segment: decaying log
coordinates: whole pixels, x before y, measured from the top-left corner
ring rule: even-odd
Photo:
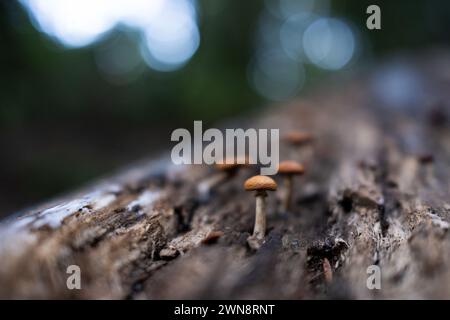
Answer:
[[[273,192],[268,198],[268,231],[264,245],[257,251],[249,249],[246,240],[252,232],[254,220],[254,196],[242,190],[245,179],[259,171],[255,168],[244,168],[206,194],[198,186],[216,173],[212,166],[174,166],[168,157],[129,169],[118,175],[95,184],[88,189],[34,209],[3,222],[0,228],[0,298],[111,298],[115,299],[206,298],[272,298],[276,299],[347,298],[450,298],[450,237],[448,232],[450,215],[450,131],[448,117],[450,55],[440,54],[426,55],[410,63],[420,82],[423,95],[420,108],[388,106],[374,87],[374,77],[357,75],[343,84],[322,86],[309,96],[286,106],[272,109],[249,123],[249,127],[281,128],[281,135],[295,128],[313,133],[314,141],[296,149],[282,141],[280,148],[281,159],[293,159],[305,164],[306,174],[295,183],[293,213],[279,213],[280,196]],[[68,265],[78,265],[81,271],[82,290],[69,290],[66,285]],[[369,290],[366,283],[368,277],[367,268],[372,265],[380,266],[381,274],[381,289]]]

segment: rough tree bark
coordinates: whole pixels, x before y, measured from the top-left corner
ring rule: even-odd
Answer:
[[[175,167],[167,157],[133,168],[82,191],[3,222],[0,228],[0,298],[121,298],[144,299],[175,298],[267,298],[271,299],[350,298],[450,298],[450,237],[448,232],[450,213],[450,132],[448,116],[450,56],[441,53],[423,55],[411,61],[423,91],[420,109],[407,106],[399,111],[385,105],[374,87],[374,77],[358,75],[344,83],[322,86],[309,96],[286,106],[272,109],[249,122],[249,127],[281,128],[281,134],[293,129],[309,130],[316,138],[312,144],[296,149],[281,142],[281,159],[292,159],[304,163],[307,173],[295,183],[293,213],[278,214],[279,193],[271,193],[268,198],[268,231],[265,244],[257,252],[249,249],[245,240],[252,233],[255,203],[253,194],[244,192],[242,182],[259,170],[246,167],[213,190],[207,198],[199,186],[201,182],[216,174],[214,168],[205,166]],[[73,264],[80,266],[82,274],[82,290],[68,290],[66,267]],[[379,265],[382,278],[382,290],[369,290],[366,285],[369,265]]]

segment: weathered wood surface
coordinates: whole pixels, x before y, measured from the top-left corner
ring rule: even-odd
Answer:
[[[345,83],[323,86],[308,97],[284,107],[274,108],[250,122],[248,126],[281,128],[281,134],[291,129],[307,130],[315,135],[314,143],[298,149],[281,143],[281,159],[294,159],[306,164],[307,173],[296,181],[294,211],[286,216],[276,212],[280,192],[269,195],[268,232],[264,246],[256,252],[249,249],[246,240],[252,231],[254,218],[254,195],[243,191],[244,180],[258,171],[254,168],[245,168],[217,188],[206,198],[197,191],[200,182],[215,174],[214,168],[203,166],[176,167],[166,158],[137,167],[95,185],[88,190],[34,210],[3,223],[0,228],[0,298],[129,298],[138,299],[191,298],[267,298],[282,299],[341,298],[450,298],[450,237],[448,232],[450,213],[450,129],[447,117],[450,98],[450,56],[440,54],[422,56],[411,64],[419,76],[422,100],[415,102],[421,109],[408,104],[399,109],[387,105],[374,88],[374,77],[357,77]],[[80,265],[82,273],[82,290],[68,290],[66,268],[72,264]],[[382,290],[367,290],[367,267],[374,264],[382,269]]]

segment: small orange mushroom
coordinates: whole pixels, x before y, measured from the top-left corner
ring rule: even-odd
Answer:
[[[245,191],[256,191],[256,210],[254,231],[252,236],[250,240],[256,240],[257,243],[261,243],[264,238],[266,229],[266,203],[265,199],[267,196],[267,191],[274,191],[277,189],[277,185],[274,180],[267,176],[254,176],[246,180],[244,184]]]
[[[278,169],[278,173],[284,176],[285,189],[285,193],[282,202],[282,210],[285,212],[289,211],[291,206],[293,189],[293,175],[303,175],[305,171],[304,166],[299,163],[295,161],[287,160],[289,161],[284,161],[279,164]]]
[[[284,140],[293,145],[298,145],[296,146],[303,145],[309,143],[313,140],[313,135],[307,132],[293,130],[289,132],[284,136]]]
[[[247,166],[251,163],[247,157],[241,158],[234,158],[226,158],[224,161],[216,163],[215,166],[218,172],[203,181],[200,182],[197,188],[202,198],[206,198],[209,196],[211,189],[218,185],[222,182],[234,176],[241,167]]]

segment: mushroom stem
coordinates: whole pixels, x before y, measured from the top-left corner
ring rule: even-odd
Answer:
[[[256,210],[255,223],[253,235],[256,239],[264,239],[266,228],[266,203],[265,199],[267,195],[266,191],[262,190],[258,190],[256,194]]]
[[[277,185],[275,181],[269,177],[265,176],[258,175],[250,178],[245,181],[244,185],[245,191],[256,191],[255,198],[256,196],[256,209],[254,231],[252,236],[248,237],[247,241],[250,247],[255,250],[259,249],[264,242],[264,238],[266,230],[266,204],[265,199],[267,196],[267,191],[274,191],[277,189]]]
[[[327,258],[324,258],[323,261],[323,269],[324,279],[326,284],[331,284],[331,283],[333,280],[333,273],[332,268],[330,262]]]
[[[284,192],[284,196],[282,200],[282,208],[284,212],[288,212],[290,210],[291,206],[292,199],[293,179],[292,175],[286,175],[286,177],[284,179],[285,188]]]

